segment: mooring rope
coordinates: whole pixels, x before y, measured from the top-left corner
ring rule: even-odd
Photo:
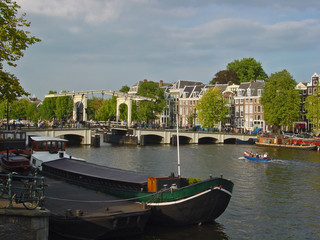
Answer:
[[[75,202],[92,203],[104,203],[121,202],[135,200],[148,197],[151,196],[155,195],[158,193],[155,193],[151,194],[139,197],[130,198],[126,199],[122,199],[106,200],[81,200],[71,199],[59,198],[55,197],[45,196],[45,198],[49,199],[62,201]]]
[[[59,198],[55,197],[45,196],[45,198],[55,200],[72,202],[76,202],[91,203],[104,203],[121,202],[134,200],[141,199],[154,196],[154,198],[149,199],[147,202],[149,203],[158,198],[162,193],[170,190],[170,188],[168,189],[164,189],[154,193],[147,195],[139,197],[130,198],[126,199],[122,199],[106,200],[81,200],[71,199]]]

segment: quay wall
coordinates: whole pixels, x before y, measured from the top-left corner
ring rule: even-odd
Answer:
[[[11,209],[5,208],[7,209],[0,209],[0,239],[8,239],[16,240],[20,239],[29,240],[47,240],[49,235],[49,216],[50,212],[47,210],[34,209],[36,210],[18,209],[15,208]]]

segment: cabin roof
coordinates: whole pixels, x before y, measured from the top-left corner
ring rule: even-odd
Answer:
[[[59,138],[51,137],[32,137],[30,138],[34,141],[61,141],[66,142],[69,140]]]
[[[138,184],[146,184],[148,176],[147,174],[140,173],[127,170],[112,168],[78,160],[66,158],[61,159],[43,163],[43,167],[44,166],[76,174],[103,179],[122,182]]]

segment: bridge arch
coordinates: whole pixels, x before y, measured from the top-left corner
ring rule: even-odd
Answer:
[[[127,114],[128,127],[131,123],[131,117],[132,101],[130,100],[128,100],[124,98],[118,98],[117,101],[116,118],[116,122],[119,122],[120,118],[120,108],[122,104],[123,106],[123,104],[127,106],[127,108],[128,116]]]
[[[179,134],[179,144],[188,144],[193,143],[193,139],[191,137],[182,135]],[[173,135],[170,140],[170,144],[175,145],[177,145],[177,135]]]
[[[73,120],[78,121],[87,121],[87,100],[88,98],[86,94],[81,94],[79,95],[74,95],[73,98]]]
[[[199,138],[198,143],[199,144],[216,144],[218,140],[217,138],[211,137],[205,136],[207,137],[203,137]]]
[[[148,134],[144,135],[141,135],[140,144],[142,145],[146,145],[159,144],[163,143],[163,136],[158,135],[154,134]]]

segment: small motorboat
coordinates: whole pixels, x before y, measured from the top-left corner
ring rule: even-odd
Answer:
[[[262,154],[256,153],[258,154],[254,154],[248,151],[244,152],[243,156],[247,159],[253,161],[271,161],[273,158],[268,155],[267,153]]]

